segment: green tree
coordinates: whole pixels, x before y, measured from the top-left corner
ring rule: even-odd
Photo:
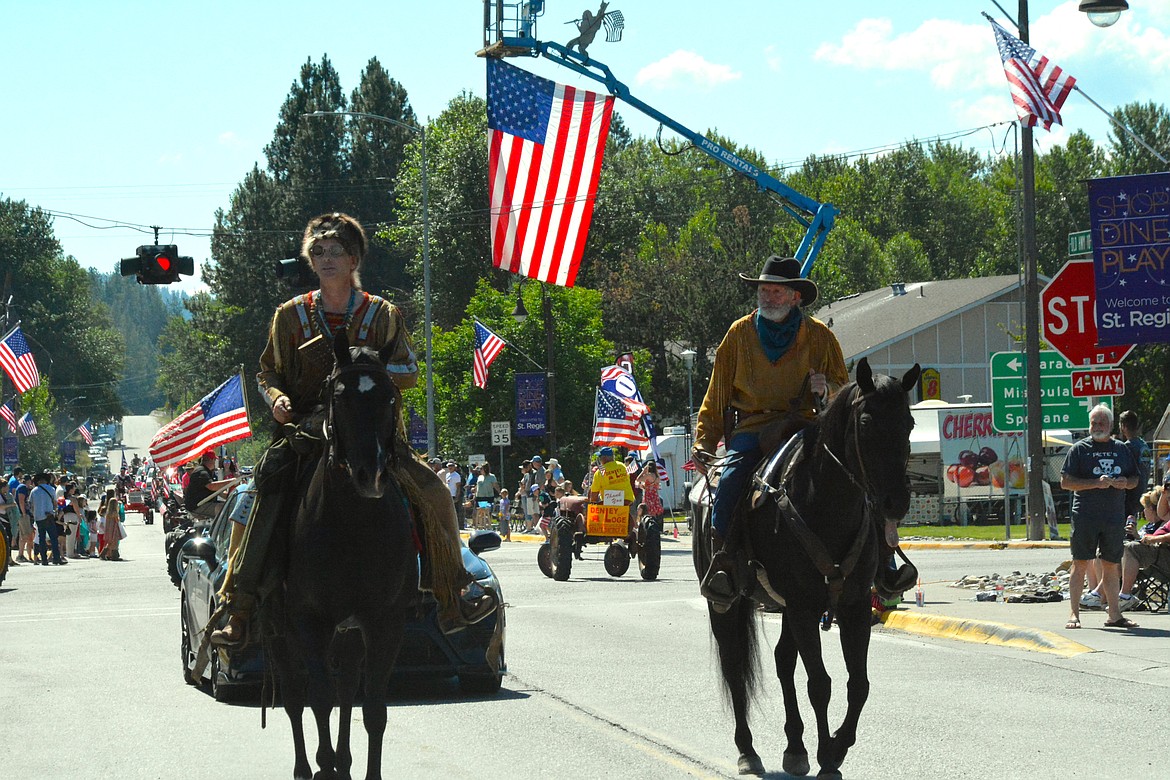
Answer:
[[[23,202],[0,198],[0,251],[4,257],[3,276],[0,280],[0,301],[12,301],[6,308],[12,325],[19,321],[31,346],[41,374],[48,380],[57,404],[80,395],[85,395],[85,404],[72,407],[97,421],[120,415],[123,408],[117,394],[117,383],[123,372],[124,344],[111,322],[108,309],[93,305],[89,274],[74,259],[63,254],[54,234],[50,217],[43,211]]]
[[[38,430],[35,436],[23,436],[19,437],[20,457],[19,463],[26,471],[57,470],[60,466],[60,454],[58,429],[54,422],[59,408],[49,384],[44,383],[23,393],[20,400],[21,413],[30,412]]]

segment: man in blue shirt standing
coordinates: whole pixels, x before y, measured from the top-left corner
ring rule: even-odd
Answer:
[[[39,549],[40,565],[48,565],[47,548],[51,547],[54,565],[63,565],[69,562],[62,557],[58,542],[58,527],[56,521],[56,496],[47,473],[41,472],[36,475],[35,484],[30,494],[31,513],[41,536],[41,543]]]
[[[1062,469],[1061,487],[1073,492],[1071,509],[1072,531],[1070,544],[1073,560],[1070,583],[1070,615],[1066,629],[1080,628],[1079,609],[1085,575],[1090,563],[1099,553],[1102,563],[1102,581],[1100,586],[1108,613],[1105,627],[1136,628],[1137,624],[1122,615],[1119,602],[1120,566],[1125,537],[1125,492],[1137,485],[1137,467],[1126,445],[1112,437],[1113,415],[1109,406],[1097,405],[1089,413],[1090,436],[1078,441],[1070,448]]]

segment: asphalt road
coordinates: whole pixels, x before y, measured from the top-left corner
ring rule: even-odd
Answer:
[[[391,699],[383,770],[388,778],[659,778],[735,776],[731,714],[723,707],[706,620],[684,539],[665,542],[662,578],[643,583],[634,570],[618,580],[605,575],[598,549],[591,548],[565,584],[543,578],[535,563],[536,545],[513,543],[487,556],[501,578],[509,607],[506,655],[510,671],[498,696],[467,699],[451,680],[401,691]],[[75,561],[66,567],[17,567],[0,592],[0,687],[4,701],[0,758],[3,776],[17,778],[282,778],[292,776],[291,736],[284,713],[268,712],[268,728],[261,731],[259,706],[217,704],[207,692],[184,684],[180,674],[177,591],[165,577],[160,525],[145,526],[131,514],[123,562]],[[856,745],[844,764],[845,777],[1044,778],[1160,777],[1165,754],[1156,735],[1170,684],[1165,665],[1144,663],[1135,644],[1128,653],[1101,651],[1066,659],[1040,653],[913,636],[878,627],[870,652],[871,692]],[[1002,569],[1034,569],[1049,565],[1054,551],[921,551],[913,556],[929,580]],[[762,619],[763,691],[754,714],[757,749],[778,778],[784,709],[770,666],[770,649],[780,633],[776,616]],[[835,726],[844,712],[844,674],[833,632],[825,636],[826,657],[836,685],[831,718]],[[355,722],[355,777],[364,772],[364,733]]]

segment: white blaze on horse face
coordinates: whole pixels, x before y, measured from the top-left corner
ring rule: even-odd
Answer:
[[[358,392],[365,393],[375,388],[375,383],[373,379],[366,375],[362,375],[359,380],[358,388]]]

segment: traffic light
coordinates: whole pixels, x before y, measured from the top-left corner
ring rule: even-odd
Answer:
[[[194,275],[194,258],[178,256],[177,245],[147,245],[138,247],[136,251],[137,257],[121,260],[119,273],[123,276],[135,276],[140,284],[168,284],[179,281],[180,275]]]

